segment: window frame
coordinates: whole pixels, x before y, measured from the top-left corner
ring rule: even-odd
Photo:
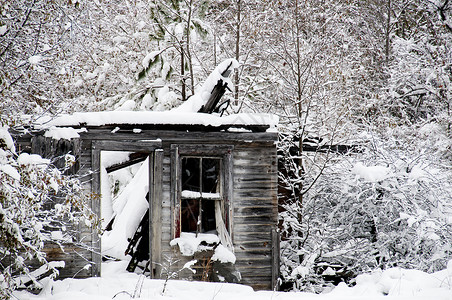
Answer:
[[[189,201],[196,201],[197,205],[197,213],[196,217],[192,212],[192,218],[187,218],[187,224],[190,224],[190,219],[195,221],[196,223],[195,230],[187,231],[188,232],[205,233],[213,229],[211,225],[210,227],[208,222],[204,218],[204,213],[206,213],[209,206],[211,211],[213,204],[213,215],[215,220],[216,215],[215,213],[217,202],[220,207],[221,211],[224,211],[223,205],[224,193],[223,183],[224,179],[223,168],[223,161],[222,157],[196,155],[180,155],[181,165],[181,195],[180,199],[181,205],[180,228],[180,232],[187,232],[183,231],[184,223],[184,202],[186,202],[185,208],[189,208],[191,212]],[[213,196],[211,192],[206,192],[202,191],[205,186],[204,176],[203,173],[208,170],[203,168],[204,166],[203,160],[216,160],[218,168],[215,173],[218,181],[216,187],[215,196]],[[198,164],[197,172],[197,190],[188,189],[184,189],[184,159],[189,160],[195,160],[196,164]],[[192,192],[196,194],[184,196],[185,191],[189,193]],[[216,230],[216,221],[214,227]],[[201,222],[197,221],[201,218]]]
[[[182,158],[185,157],[209,158],[220,159],[220,199],[211,201],[222,201],[222,217],[228,231],[232,239],[232,234],[231,230],[232,226],[232,164],[233,145],[211,145],[177,144],[171,144],[171,210],[172,220],[171,233],[172,239],[179,237],[182,231],[181,225],[182,177]]]

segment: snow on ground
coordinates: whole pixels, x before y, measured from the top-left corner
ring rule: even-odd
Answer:
[[[154,280],[148,279],[141,275],[125,272],[127,261],[103,263],[102,268],[102,277],[98,278],[78,279],[68,279],[53,281],[46,281],[44,290],[38,295],[33,295],[23,291],[14,294],[17,299],[26,300],[62,300],[81,299],[85,300],[122,299],[153,299],[192,300],[206,299],[225,300],[236,299],[259,300],[309,300],[313,299],[322,300],[362,299],[371,300],[413,300],[452,300],[452,261],[449,262],[448,269],[436,273],[430,274],[415,270],[409,270],[394,268],[384,271],[379,271],[358,276],[356,286],[351,288],[341,284],[330,292],[318,295],[308,293],[294,292],[254,291],[251,287],[235,284],[196,282],[169,280],[165,286],[165,280]]]

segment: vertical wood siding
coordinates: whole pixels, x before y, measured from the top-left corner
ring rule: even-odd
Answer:
[[[235,147],[233,163],[233,238],[237,260],[236,265],[242,276],[242,283],[249,285],[256,289],[272,289],[272,275],[276,270],[272,270],[272,230],[276,230],[277,220],[277,164],[276,147],[272,144],[249,143],[245,145]]]

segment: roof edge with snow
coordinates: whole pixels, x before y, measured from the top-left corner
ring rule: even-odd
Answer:
[[[141,125],[161,125],[178,126],[182,125],[220,127],[235,127],[252,128],[260,127],[267,130],[275,129],[278,124],[279,120],[278,116],[272,114],[256,113],[240,113],[221,117],[217,115],[187,112],[174,112],[170,111],[162,112],[154,112],[132,111],[128,112],[120,111],[111,111],[107,112],[95,112],[75,113],[71,115],[61,115],[53,118],[49,117],[44,117],[37,120],[34,124],[35,129],[47,129],[51,127],[89,127]]]

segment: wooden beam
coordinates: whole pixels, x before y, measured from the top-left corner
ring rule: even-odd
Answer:
[[[151,261],[151,278],[161,278],[162,252],[161,246],[162,240],[162,182],[163,163],[164,151],[161,149],[157,149],[154,153],[153,165],[150,165],[150,170],[152,170],[153,178],[151,191],[153,195],[154,204],[150,205],[150,239],[150,244],[153,260]],[[155,275],[152,271],[155,270]]]
[[[273,228],[271,232],[272,252],[272,273],[272,288],[275,290],[279,290],[279,283],[280,261],[280,235],[276,228]]]
[[[135,164],[138,163],[145,161],[149,154],[148,153],[134,152],[136,153],[131,153],[128,160],[124,162],[116,164],[106,168],[107,174],[124,168]]]

